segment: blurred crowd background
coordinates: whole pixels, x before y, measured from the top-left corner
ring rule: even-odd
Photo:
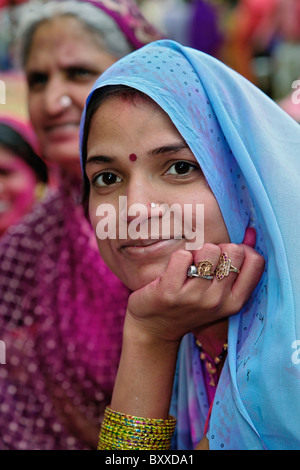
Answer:
[[[220,59],[246,77],[258,86],[273,99],[277,101],[287,112],[300,122],[300,107],[292,98],[296,80],[300,79],[300,0],[136,0],[147,18],[167,37],[208,53]],[[36,0],[0,0],[0,79],[4,80],[6,85],[6,110],[26,116],[25,93],[25,85],[15,57],[18,19],[22,16],[22,11],[29,3],[34,7]]]

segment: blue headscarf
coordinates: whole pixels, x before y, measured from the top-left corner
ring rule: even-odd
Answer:
[[[212,411],[208,435],[210,449],[296,449],[300,447],[300,345],[300,218],[298,212],[300,208],[300,127],[270,99],[244,78],[211,56],[169,40],[161,40],[148,45],[117,62],[97,80],[88,101],[96,89],[107,85],[122,84],[138,89],[151,97],[169,116],[197,159],[219,204],[232,242],[241,244],[247,226],[252,223],[257,232],[256,250],[266,259],[266,269],[258,286],[240,313],[229,319],[228,344],[228,356],[219,381]],[[192,449],[202,437],[208,406],[201,375],[197,375],[198,362],[196,356],[193,335],[187,335],[182,341],[171,409],[178,421],[175,446],[180,449]]]

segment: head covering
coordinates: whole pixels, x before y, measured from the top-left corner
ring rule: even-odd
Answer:
[[[148,22],[137,5],[134,0],[78,0],[89,3],[102,10],[115,21],[130,43],[137,49],[145,45],[146,44],[161,38],[161,34]]]
[[[42,159],[38,155],[38,151],[39,147],[36,136],[30,124],[26,121],[10,115],[0,115],[0,146],[2,145],[10,149],[30,167],[31,167],[39,180],[46,183],[48,180],[48,170],[46,165]]]
[[[39,147],[36,135],[31,125],[28,121],[21,118],[17,116],[10,114],[0,114],[0,124],[6,125],[10,127],[22,137],[32,148],[36,153],[39,153]]]
[[[78,20],[90,33],[95,33],[100,41],[98,45],[116,58],[120,58],[152,41],[162,38],[162,34],[151,25],[143,15],[134,0],[51,0],[45,2],[41,1],[35,4],[34,9],[29,3],[20,21],[18,32],[19,58],[23,68],[26,64],[30,53],[34,32],[42,22],[51,20],[57,17],[71,16]]]
[[[241,244],[247,226],[251,223],[257,231],[256,249],[266,259],[266,268],[260,282],[248,302],[239,313],[229,319],[228,354],[219,382],[212,410],[208,438],[211,449],[298,449],[300,440],[300,426],[298,418],[300,411],[300,362],[299,358],[300,322],[300,274],[299,265],[300,253],[299,242],[300,231],[299,206],[300,162],[299,158],[300,138],[300,127],[271,100],[247,80],[211,56],[168,40],[162,40],[144,47],[117,62],[96,81],[87,103],[92,99],[93,91],[103,86],[122,84],[138,89],[152,98],[169,116],[197,159],[219,204],[232,242]],[[208,402],[199,370],[199,360],[193,335],[188,334],[182,341],[171,412],[176,414],[178,421],[177,425],[176,444],[179,449],[193,448],[203,436],[204,423],[208,412]],[[81,140],[83,135],[84,112],[82,121]]]

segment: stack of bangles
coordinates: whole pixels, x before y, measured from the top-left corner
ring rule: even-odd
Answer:
[[[104,416],[100,432],[98,446],[98,450],[169,450],[176,423],[176,419],[170,417],[166,420],[161,419],[141,418],[114,411],[107,407]]]

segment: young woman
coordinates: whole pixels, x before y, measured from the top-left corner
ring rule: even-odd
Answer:
[[[97,76],[119,58],[155,38],[157,34],[143,17],[135,3],[130,0],[99,0],[88,2],[50,2],[35,4],[30,16],[25,18],[21,29],[23,62],[28,85],[28,105],[30,116],[40,144],[42,155],[56,172],[58,181],[58,190],[49,192],[44,199],[0,244],[0,321],[1,341],[5,341],[7,364],[0,369],[0,449],[71,450],[96,448],[99,428],[105,406],[110,400],[121,349],[122,329],[129,290],[108,270],[99,256],[92,229],[85,217],[81,204],[81,180],[79,158],[79,123],[87,95]]]
[[[99,251],[108,265],[133,292],[129,297],[123,335],[123,349],[111,405],[106,411],[99,442],[99,449],[161,449],[169,446],[176,419],[177,423],[173,444],[176,449],[295,449],[299,447],[300,427],[296,417],[299,412],[299,359],[297,355],[299,336],[299,265],[299,221],[295,214],[299,205],[299,157],[300,131],[298,125],[252,84],[212,57],[170,41],[157,41],[121,60],[98,79],[89,97],[82,123],[82,165],[90,218],[97,236]],[[191,226],[194,231],[203,229],[204,245],[188,249],[186,224],[180,232],[170,231],[167,239],[162,222],[175,202],[184,211],[185,205],[192,207]],[[250,225],[256,232],[255,250],[242,241]],[[197,217],[197,204],[204,205],[204,227]],[[102,211],[116,215],[116,230],[107,228],[113,218]],[[153,235],[149,228],[153,218],[160,229]],[[127,235],[122,224],[125,218],[128,230]],[[119,204],[126,197],[127,208]],[[132,232],[134,218],[139,219]]]
[[[0,116],[0,237],[4,234],[10,226],[15,224],[21,220],[27,213],[31,211],[37,201],[42,197],[46,190],[46,186],[48,179],[48,171],[46,165],[37,154],[35,149],[36,145],[34,134],[29,124],[21,120],[11,116]]]

